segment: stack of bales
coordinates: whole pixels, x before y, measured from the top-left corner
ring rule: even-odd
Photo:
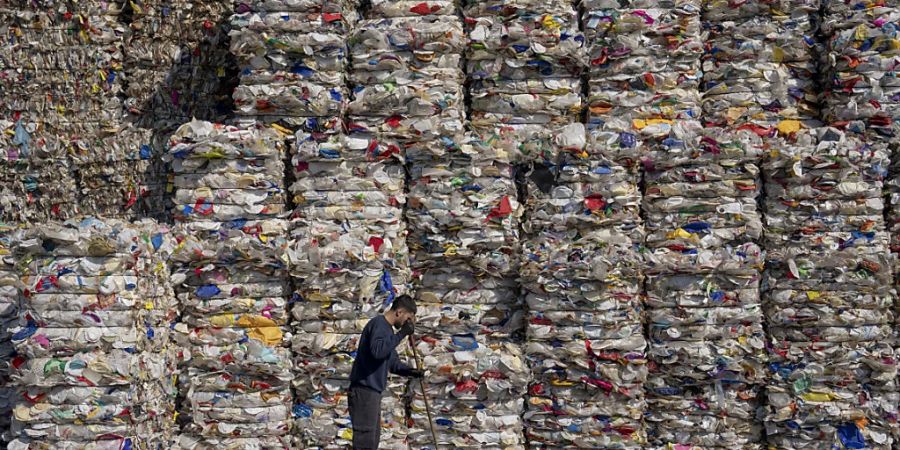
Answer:
[[[506,152],[476,138],[450,142],[444,154],[406,152],[410,162],[411,182],[407,212],[410,228],[411,264],[417,276],[416,280],[418,351],[423,357],[427,391],[416,381],[409,386],[412,391],[410,445],[417,449],[433,449],[423,391],[431,402],[439,447],[470,448],[522,448],[522,397],[529,376],[520,344],[524,313],[515,280],[518,258],[518,224],[521,208],[517,200],[512,168]]]
[[[353,41],[351,132],[370,137],[384,147],[381,153],[406,160],[410,178],[406,217],[409,228],[408,257],[420,311],[417,332],[422,338],[417,343],[422,356],[439,445],[466,448],[521,443],[521,385],[508,381],[518,375],[505,372],[498,358],[505,353],[502,342],[511,338],[521,319],[514,281],[518,207],[508,155],[466,135],[463,60],[466,39],[458,1],[400,2],[374,1]],[[420,450],[433,446],[420,383],[411,384],[409,445]],[[523,367],[520,350],[509,356],[520,372]],[[464,346],[454,344],[454,340],[467,342]],[[492,379],[485,375],[499,370]]]
[[[526,433],[532,448],[641,448],[647,441],[642,418],[646,408],[643,385],[647,376],[646,343],[641,322],[643,277],[640,256],[643,231],[639,214],[640,196],[636,173],[601,156],[603,150],[590,148],[598,153],[586,158],[569,157],[560,165],[558,177],[542,179],[532,175],[529,181],[521,276],[528,310],[526,355],[534,378],[527,392]]]
[[[16,354],[11,363],[11,374],[16,390],[10,449],[93,448],[164,448],[170,446],[174,431],[175,369],[174,352],[169,341],[169,327],[176,314],[175,303],[164,262],[173,245],[166,237],[167,230],[148,222],[132,223],[86,218],[80,221],[37,225],[29,228],[15,245],[16,267],[23,288],[20,305],[20,324],[11,331]]]
[[[369,234],[381,213],[368,211],[368,221],[347,215],[356,213],[358,194],[380,194],[373,184],[387,176],[365,159],[365,144],[343,157],[343,149],[350,149],[343,116],[350,98],[346,86],[347,42],[358,15],[356,1],[322,1],[308,2],[258,1],[232,18],[232,51],[239,58],[241,83],[234,95],[238,116],[267,122],[284,131],[293,133],[291,149],[293,211],[290,222],[288,257],[295,289],[290,308],[294,318],[292,345],[295,374],[292,384],[297,398],[293,409],[294,445],[303,448],[345,448],[352,439],[346,394],[350,365],[364,315],[358,315],[361,298],[374,298],[377,292],[386,293],[378,285],[384,273],[374,253],[365,249],[379,249],[390,259],[390,242],[384,248],[368,246]],[[390,425],[399,428],[397,419]]]
[[[581,76],[584,60],[584,37],[579,30],[579,17],[574,1],[535,2],[537,1],[470,1],[464,9],[467,38],[466,73],[471,104],[470,126],[474,148],[483,160],[495,159],[494,166],[520,165],[517,173],[507,172],[493,183],[496,197],[483,220],[498,238],[486,266],[466,277],[448,277],[449,284],[437,277],[431,284],[446,284],[444,298],[472,296],[465,291],[471,285],[479,286],[480,303],[496,303],[477,320],[481,323],[482,344],[494,351],[507,353],[505,363],[511,372],[505,379],[507,397],[495,396],[494,405],[484,405],[492,414],[493,426],[502,431],[498,438],[482,443],[493,447],[524,448],[525,438],[518,435],[525,424],[516,416],[524,413],[524,404],[517,397],[524,394],[532,375],[525,361],[525,353],[515,344],[522,336],[525,314],[525,305],[512,275],[524,273],[519,266],[521,245],[528,245],[529,235],[518,236],[519,223],[529,204],[519,205],[508,181],[525,173],[539,177],[556,172],[561,152],[582,152],[584,145],[584,127],[580,122],[583,103]],[[484,373],[479,381],[488,391],[479,395],[490,397],[490,379]],[[490,340],[510,336],[512,341],[499,345]]]
[[[591,67],[588,153],[598,152],[627,169],[641,160],[644,170],[643,218],[646,231],[647,317],[650,343],[646,382],[648,446],[656,447],[676,445],[709,447],[742,445],[759,440],[759,426],[752,423],[756,415],[754,379],[741,371],[745,365],[760,366],[763,342],[757,287],[762,260],[760,250],[751,240],[759,237],[761,228],[754,206],[758,190],[758,171],[752,163],[760,151],[746,147],[745,137],[703,132],[701,121],[700,71],[705,33],[701,28],[700,2],[595,1],[587,5],[584,21],[591,45]]]
[[[123,90],[122,61],[123,28],[118,19],[120,5],[110,2],[63,2],[47,9],[38,3],[16,0],[0,4],[0,31],[6,44],[0,54],[0,88],[4,93],[0,106],[0,119],[3,167],[0,194],[0,209],[9,221],[65,219],[77,214],[77,189],[73,171],[66,156],[70,141],[101,136],[103,127],[117,124],[123,112],[119,94]]]
[[[760,393],[764,382],[765,344],[760,305],[759,282],[765,256],[756,241],[761,237],[762,226],[756,204],[760,189],[759,170],[756,164],[763,146],[760,138],[748,130],[723,133],[722,129],[710,128],[685,141],[670,139],[653,151],[646,162],[644,209],[647,229],[647,318],[650,343],[650,373],[647,385],[649,409],[647,417],[651,440],[655,446],[728,447],[753,449],[761,446]]]
[[[368,319],[386,310],[396,296],[408,292],[411,276],[403,211],[406,204],[404,158],[417,152],[423,155],[439,152],[462,131],[464,114],[459,55],[462,51],[463,33],[453,2],[436,2],[415,8],[413,2],[371,2],[349,40],[350,59],[349,80],[351,93],[346,129],[327,132],[314,153],[311,138],[304,136],[307,144],[297,141],[308,164],[298,175],[298,184],[310,185],[314,182],[327,192],[316,197],[304,195],[309,206],[305,214],[318,220],[317,228],[330,231],[317,243],[322,259],[313,266],[317,272],[303,297],[309,316],[338,319],[334,331],[343,335],[357,333]],[[405,421],[405,380],[392,379],[385,394],[391,413],[382,417],[382,442],[390,448],[406,448],[408,432]],[[320,174],[329,174],[328,183],[313,180]],[[354,351],[354,341],[339,351]]]
[[[97,158],[98,166],[92,170],[79,172],[83,191],[89,184],[101,198],[103,185],[110,193],[108,197],[128,213],[168,218],[171,207],[171,183],[167,179],[168,169],[162,161],[169,135],[184,122],[192,119],[221,120],[231,112],[230,83],[227,78],[235,71],[232,57],[228,51],[226,28],[222,24],[232,4],[218,0],[187,1],[136,0],[125,2],[121,21],[127,24],[124,37],[124,62],[122,75],[125,79],[124,102],[126,116],[135,128],[111,129],[104,143],[120,147],[128,153],[120,151]]]
[[[291,220],[291,242],[288,255],[295,287],[291,309],[294,320],[293,350],[297,377],[293,380],[297,398],[294,414],[297,423],[298,445],[304,448],[344,448],[351,444],[352,434],[347,399],[349,376],[361,331],[369,319],[389,308],[394,298],[406,292],[409,276],[405,226],[402,220],[405,177],[401,161],[369,145],[370,140],[348,135],[340,118],[324,119],[310,118],[297,133],[292,164],[296,180],[291,188],[295,205]],[[403,385],[392,384],[383,401],[382,430],[382,448],[405,448],[404,410],[400,402]]]
[[[898,394],[896,382],[897,364],[893,347],[893,305],[895,295],[891,285],[893,260],[884,226],[881,190],[889,156],[884,144],[860,139],[858,134],[828,127],[819,129],[815,135],[778,148],[764,166],[767,179],[767,233],[768,265],[765,283],[767,287],[765,309],[770,339],[768,402],[766,425],[769,444],[785,449],[830,448],[889,448],[897,423]]]
[[[141,127],[169,133],[186,121],[192,119],[219,120],[230,112],[230,84],[226,79],[234,73],[233,61],[228,51],[226,28],[223,23],[232,6],[230,2],[218,0],[187,1],[183,0],[133,0],[124,3],[123,20],[127,25],[124,50],[125,106],[128,116]]]
[[[865,141],[887,141],[894,156],[892,160],[896,166],[898,148],[894,141],[897,135],[898,99],[897,93],[900,85],[897,81],[896,70],[897,23],[900,18],[900,5],[895,1],[865,1],[832,0],[824,2],[822,31],[828,52],[823,69],[824,91],[823,111],[825,119],[861,135]],[[900,232],[896,218],[897,201],[892,201],[887,226],[895,243]],[[897,183],[895,179],[885,190],[891,194],[892,200],[896,199]],[[900,428],[895,424],[894,446],[900,445]]]
[[[178,244],[173,257],[173,279],[181,306],[181,318],[175,329],[182,373],[180,384],[182,431],[176,446],[183,449],[240,448],[286,448],[290,447],[291,359],[287,344],[290,340],[286,302],[289,295],[285,253],[287,249],[287,222],[279,218],[285,209],[284,182],[284,148],[281,134],[261,126],[242,128],[192,120],[174,133],[167,157],[175,174],[175,235]]]

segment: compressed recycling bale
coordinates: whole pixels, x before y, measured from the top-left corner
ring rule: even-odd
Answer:
[[[594,152],[627,166],[635,165],[651,148],[654,141],[665,139],[671,129],[692,128],[699,118],[701,101],[698,89],[701,80],[700,57],[703,51],[703,34],[701,28],[699,2],[619,2],[602,1],[585,1],[582,19],[588,55],[588,78],[587,119],[588,141]]]
[[[18,319],[20,296],[22,286],[15,270],[14,251],[15,239],[21,228],[14,224],[2,222],[0,226],[0,353],[5,361],[11,360],[15,355],[15,348],[12,342],[12,336],[11,329],[15,327]],[[9,430],[14,401],[16,397],[14,387],[10,385],[10,365],[4,364],[0,369],[0,411],[3,415],[0,421],[0,426],[5,430]],[[5,431],[0,437],[3,444],[7,444],[11,437]]]
[[[425,391],[433,414],[439,447],[449,445],[459,448],[524,448],[524,439],[521,432],[522,395],[526,387],[529,374],[520,347],[513,343],[489,343],[472,335],[447,336],[421,335],[416,344],[427,374],[428,383]],[[410,386],[412,401],[410,407],[413,424],[409,431],[410,446],[421,449],[434,449],[427,421],[422,391],[418,382],[413,381]]]
[[[294,409],[295,428],[299,431],[296,439],[299,446],[329,449],[345,448],[352,441],[352,431],[347,400],[350,370],[360,334],[337,334],[322,330],[313,331],[318,324],[306,322],[309,326],[293,335],[292,343],[298,375],[293,382],[296,398]],[[392,377],[389,381],[382,402],[382,444],[390,448],[406,448],[406,437],[407,433],[405,399],[406,381]],[[406,344],[401,344],[397,352],[403,355]]]
[[[220,120],[233,106],[230,97],[231,83],[227,78],[238,70],[228,50],[228,37],[223,25],[233,6],[227,2],[213,1],[168,1],[148,0],[126,2],[125,13],[128,17],[123,50],[123,76],[128,83],[123,104],[130,120],[145,128],[170,132],[186,121],[196,118],[208,120]]]
[[[846,124],[853,129],[866,132],[871,140],[887,140],[896,135],[894,120],[898,110],[895,98],[898,86],[893,76],[884,76],[893,70],[890,62],[894,57],[891,48],[896,40],[896,23],[900,16],[900,6],[894,2],[854,2],[833,0],[824,2],[821,26],[826,55],[823,71],[823,83],[824,91],[822,95],[823,117],[827,123]]]
[[[819,0],[800,0],[777,2],[747,2],[737,7],[727,2],[709,2],[703,10],[704,25],[710,31],[703,65],[704,121],[722,126],[746,123],[773,123],[787,119],[817,118],[819,106],[816,60],[822,56],[822,45],[817,41]]]
[[[752,448],[762,448],[762,394],[767,357],[759,285],[766,254],[759,242],[762,236],[761,216],[757,207],[761,183],[758,159],[766,145],[762,138],[752,131],[733,128],[683,129],[689,132],[652,143],[643,161],[645,188],[643,206],[647,234],[645,260],[648,276],[646,306],[649,372],[646,384],[648,440],[655,449],[676,446]]]
[[[183,432],[176,443],[179,448],[209,448],[213,446],[272,445],[281,448],[289,444],[292,421],[292,358],[288,347],[291,337],[286,306],[290,291],[287,274],[288,222],[280,218],[285,208],[283,134],[261,124],[239,128],[192,120],[174,133],[166,158],[175,173],[175,218],[180,222],[175,229],[175,238],[179,245],[173,255],[173,280],[182,309],[180,321],[174,327],[175,340],[181,345],[179,361],[186,375],[180,387]]]
[[[12,362],[12,380],[17,389],[11,434],[15,437],[9,448],[66,448],[135,446],[141,448],[169,445],[174,435],[175,361],[168,330],[177,307],[164,262],[172,250],[173,242],[167,238],[168,230],[152,222],[125,223],[120,221],[86,218],[80,221],[44,224],[27,229],[15,240],[16,267],[22,286],[20,322],[11,335],[17,353]]]
[[[511,163],[555,163],[560,153],[564,153],[575,135],[583,142],[583,133],[569,127],[579,123],[584,104],[580,76],[586,64],[585,37],[579,30],[579,14],[573,2],[492,1],[488,2],[469,2],[463,9],[467,35],[466,66],[471,102],[471,128],[482,140],[489,141],[490,136],[503,135],[515,151],[509,153]]]
[[[897,366],[890,343],[894,341],[894,292],[891,288],[893,258],[883,216],[884,206],[882,193],[891,151],[882,143],[854,129],[821,128],[767,156],[763,166],[769,192],[765,205],[771,232],[764,237],[768,252],[763,305],[768,324],[770,364],[767,371],[766,414],[767,441],[785,449],[847,447],[889,448],[895,438],[898,391],[896,383]]]

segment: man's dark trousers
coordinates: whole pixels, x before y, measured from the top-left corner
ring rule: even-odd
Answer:
[[[382,394],[368,388],[359,386],[350,387],[349,398],[349,406],[352,423],[353,435],[353,450],[377,450],[379,445],[381,428],[381,404]]]

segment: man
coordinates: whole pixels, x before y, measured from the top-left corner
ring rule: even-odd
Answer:
[[[396,349],[403,339],[413,334],[415,316],[417,308],[413,299],[406,294],[396,298],[390,309],[384,314],[371,319],[364,328],[359,341],[356,358],[352,367],[350,378],[349,405],[353,430],[353,450],[377,450],[380,441],[381,421],[381,404],[382,394],[386,386],[388,373],[414,378],[423,378],[423,372],[411,368],[399,360]],[[395,334],[393,328],[399,328],[399,332]]]

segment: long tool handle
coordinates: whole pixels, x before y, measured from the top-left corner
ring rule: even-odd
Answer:
[[[423,397],[425,408],[434,445],[435,450],[439,450],[438,445],[438,441],[437,439],[430,407],[427,396],[425,385],[424,377],[419,380],[421,391]],[[424,372],[421,361],[416,348],[414,336],[410,334],[409,338],[412,351],[416,364],[417,370]]]

